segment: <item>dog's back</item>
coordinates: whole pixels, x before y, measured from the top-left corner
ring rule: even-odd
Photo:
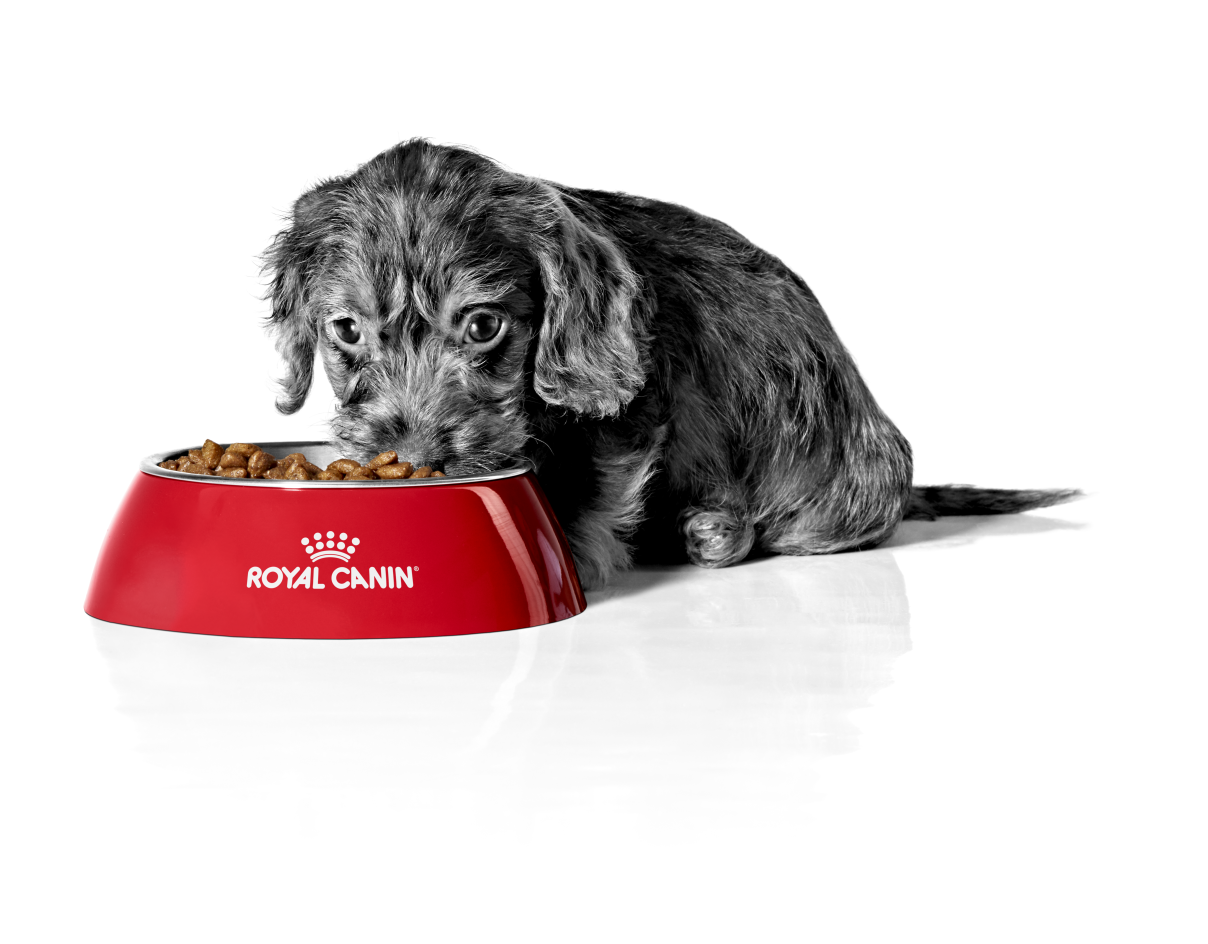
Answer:
[[[902,516],[910,496],[911,462],[909,444],[878,407],[812,291],[789,267],[722,223],[680,206],[622,194],[559,188],[577,214],[618,242],[650,298],[650,357],[655,366],[638,410],[655,411],[667,423],[663,453],[667,494],[681,497],[688,532],[698,516],[703,538],[688,552],[700,563],[719,565],[744,557],[757,535],[765,549],[780,553],[824,553],[874,544],[888,536]]]

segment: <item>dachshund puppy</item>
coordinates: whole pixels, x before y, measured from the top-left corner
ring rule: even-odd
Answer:
[[[382,153],[348,176],[325,181],[301,197],[265,256],[272,304],[269,323],[288,368],[278,409],[293,413],[308,395],[317,348],[339,401],[333,437],[348,455],[363,460],[388,449],[451,474],[485,472],[527,457],[567,534],[584,587],[598,587],[633,560],[687,559],[708,568],[733,564],[752,553],[822,554],[873,547],[889,537],[903,517],[1014,512],[1067,500],[1073,493],[912,487],[911,447],[877,405],[810,288],[793,271],[725,225],[680,206],[622,194],[574,189],[510,172],[475,152],[412,140]]]

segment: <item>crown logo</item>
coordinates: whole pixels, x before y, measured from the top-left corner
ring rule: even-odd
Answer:
[[[359,538],[354,537],[349,540],[348,534],[344,532],[337,534],[333,531],[327,531],[325,536],[320,532],[314,532],[312,545],[312,536],[306,536],[301,539],[301,543],[312,561],[328,558],[336,558],[345,562],[349,561],[351,555],[356,552],[356,546],[360,544]]]

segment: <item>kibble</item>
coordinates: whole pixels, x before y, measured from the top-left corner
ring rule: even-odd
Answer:
[[[265,477],[265,474],[278,465],[277,460],[268,453],[263,451],[258,451],[248,458],[247,465],[248,475],[253,478],[258,478]]]
[[[305,461],[305,456],[301,453],[291,453],[279,460],[279,464],[284,468],[287,469],[293,466],[297,461]]]
[[[404,479],[412,476],[413,468],[411,462],[403,462],[384,465],[375,467],[374,470],[378,477],[384,479]]]
[[[223,477],[297,481],[363,481],[446,477],[444,473],[427,465],[416,469],[410,461],[399,462],[397,451],[391,450],[381,453],[364,465],[347,458],[336,459],[323,469],[306,459],[302,452],[293,452],[279,460],[253,443],[233,443],[225,448],[208,438],[200,449],[192,449],[175,459],[167,459],[159,463],[159,468],[191,474]]]
[[[368,463],[368,467],[373,469],[397,462],[398,456],[397,451],[392,450],[381,453]]]
[[[216,468],[224,452],[223,448],[214,441],[207,439],[200,451],[200,457],[208,469],[212,469]]]

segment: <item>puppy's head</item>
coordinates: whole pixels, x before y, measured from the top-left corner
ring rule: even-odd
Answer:
[[[564,193],[547,183],[513,174],[472,152],[412,141],[383,153],[347,177],[324,182],[296,201],[290,226],[276,237],[266,256],[273,305],[269,323],[288,368],[278,409],[288,414],[300,408],[310,388],[317,349],[340,403],[333,432],[347,451],[361,459],[391,448],[404,457],[453,472],[487,471],[522,453],[531,433],[532,413],[553,407],[589,416],[614,416],[635,396],[645,379],[638,279],[614,242]]]

